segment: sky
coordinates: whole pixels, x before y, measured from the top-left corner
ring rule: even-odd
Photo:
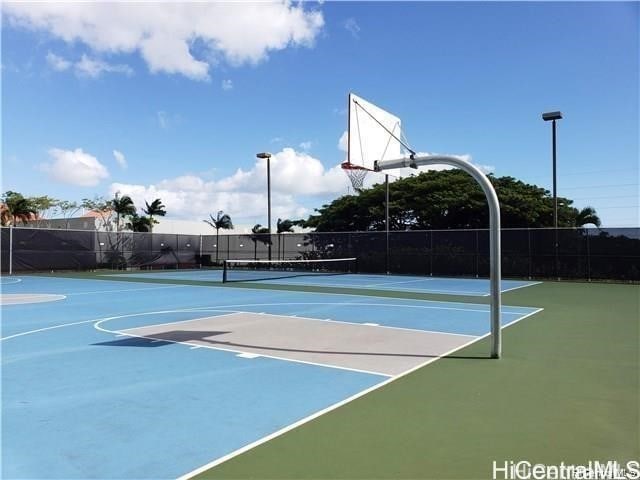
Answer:
[[[576,207],[593,206],[606,227],[639,226],[639,3],[527,2],[326,2],[316,3],[72,3],[2,3],[2,191],[13,190],[28,196],[46,195],[65,200],[129,194],[139,207],[159,197],[165,205],[170,219],[199,221],[223,209],[239,225],[267,224],[266,164],[254,154],[271,151],[272,218],[304,218],[335,198],[350,192],[348,180],[339,167],[346,156],[341,138],[347,127],[347,96],[350,91],[401,117],[406,139],[417,152],[461,155],[496,176],[507,176],[552,189],[551,125],[541,120],[541,112],[561,110],[564,118],[558,122],[558,195],[573,199]],[[367,184],[383,181],[382,175],[370,173]]]

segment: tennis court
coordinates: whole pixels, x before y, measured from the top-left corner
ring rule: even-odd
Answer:
[[[239,282],[258,282],[262,284],[348,288],[353,288],[369,290],[475,296],[488,296],[490,289],[489,279],[431,277],[404,275],[346,274],[327,275],[310,273],[272,270],[268,272],[260,271],[239,271],[232,281]],[[140,271],[120,274],[109,274],[115,276],[144,279],[179,280],[213,282],[222,282],[224,272],[220,269],[195,269],[178,271],[174,270],[144,272]],[[503,279],[501,283],[502,292],[505,292],[538,284],[539,282]]]
[[[214,466],[267,439],[276,436],[478,341],[489,333],[489,305],[485,304],[259,289],[186,285],[177,280],[200,272],[145,273],[138,281],[118,281],[118,277],[66,278],[51,276],[2,277],[3,478],[177,478]],[[502,327],[512,325],[541,311],[535,306],[503,306]],[[461,283],[471,296],[484,294],[484,281],[468,279]],[[450,280],[427,279],[437,290],[446,291]],[[143,279],[160,276],[175,283],[145,283]],[[366,276],[361,285],[366,287],[372,276]]]

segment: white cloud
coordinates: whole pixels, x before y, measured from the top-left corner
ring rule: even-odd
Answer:
[[[483,165],[477,164],[476,166],[480,168],[480,169],[483,173],[487,174],[495,172],[495,166],[491,165]]]
[[[209,67],[214,64],[213,58],[222,58],[232,65],[255,64],[265,59],[270,51],[282,50],[290,46],[312,46],[324,23],[322,12],[307,7],[301,2],[199,2],[189,3],[167,2],[156,3],[66,2],[5,2],[2,8],[11,23],[26,28],[45,31],[67,43],[82,42],[95,52],[112,54],[139,52],[152,72],[175,73],[197,80],[209,80]]]
[[[271,180],[272,190],[288,194],[317,195],[332,193],[337,193],[345,191],[345,178],[339,166],[327,170],[319,160],[306,153],[296,151],[287,147],[272,156],[270,161],[271,167]],[[226,191],[263,191],[266,184],[266,159],[256,159],[254,166],[249,170],[239,169],[231,176],[216,183],[219,189]]]
[[[221,85],[222,89],[226,91],[234,89],[233,88],[233,84],[232,80],[228,79],[224,79],[226,80],[223,80]]]
[[[79,77],[97,78],[104,73],[117,73],[124,74],[129,76],[133,74],[133,69],[127,65],[121,64],[111,64],[102,60],[88,57],[85,53],[82,55],[80,60],[75,62],[64,58],[49,51],[46,56],[47,64],[56,71],[65,71],[73,67],[76,75]]]
[[[41,169],[49,174],[50,178],[55,181],[80,186],[94,186],[100,183],[101,180],[107,178],[109,175],[107,168],[98,161],[97,158],[85,152],[80,148],[73,150],[64,150],[56,148],[52,148],[48,152],[53,161],[41,165]]]
[[[169,120],[167,115],[166,112],[162,111],[157,111],[156,116],[158,123],[162,129],[167,129],[169,125]]]
[[[208,214],[223,210],[231,216],[237,224],[261,223],[265,225],[267,198],[266,160],[258,158],[250,170],[239,169],[228,177],[215,180],[206,180],[200,176],[190,174],[168,179],[149,185],[113,183],[110,188],[111,195],[118,191],[131,196],[136,205],[144,205],[144,201],[151,201],[156,198],[161,198],[172,218],[203,220]],[[272,218],[305,218],[311,213],[311,209],[302,204],[304,197],[314,196],[313,207],[318,207],[320,201],[333,198],[353,191],[346,175],[339,165],[327,168],[317,159],[305,152],[299,152],[291,148],[285,148],[271,156]],[[384,173],[389,173],[392,181],[428,170],[444,170],[452,167],[441,165],[421,168],[417,170],[407,168],[368,174],[364,182],[365,187],[384,182]],[[461,156],[469,161],[469,156]],[[417,153],[424,156],[428,153]]]
[[[52,68],[57,71],[63,71],[68,70],[72,66],[72,62],[67,60],[62,57],[55,54],[49,51],[46,56],[46,60],[48,64]]]
[[[148,186],[131,184],[115,183],[110,186],[110,195],[114,195],[118,191],[122,194],[130,195],[136,205],[144,205],[144,201],[150,201],[156,198],[161,198],[166,207],[167,211],[171,217],[193,220],[203,220],[209,214],[222,210],[231,216],[235,224],[245,219],[266,219],[267,215],[266,207],[267,203],[266,191],[262,192],[218,191],[212,182],[202,182],[202,189],[196,190],[190,188],[182,189],[172,181],[167,180],[155,185]],[[272,191],[272,218],[302,218],[310,214],[309,210],[298,204],[294,196]]]
[[[338,148],[340,151],[347,152],[348,150],[348,132],[346,129],[341,136],[338,143]]]
[[[312,147],[313,143],[312,141],[304,141],[305,142],[301,142],[299,145],[300,148],[305,151],[309,151]]]
[[[359,38],[359,33],[361,29],[359,25],[355,19],[353,18],[348,18],[344,23],[343,25],[346,30],[355,38]]]
[[[128,165],[125,156],[121,152],[117,150],[113,150],[113,154],[115,159],[118,164],[122,169],[126,169]]]
[[[196,220],[206,217],[207,213],[223,210],[239,221],[247,219],[266,218],[267,193],[266,188],[266,160],[256,159],[256,163],[248,170],[239,169],[231,176],[215,181],[207,181],[197,175],[185,175],[171,179],[166,179],[151,185],[143,185],[115,183],[110,186],[110,195],[117,191],[130,195],[137,205],[144,205],[144,200],[149,201],[160,197],[172,217]],[[301,204],[297,197],[312,195],[318,196],[342,194],[347,193],[348,179],[338,165],[327,170],[318,159],[290,148],[286,148],[271,157],[272,218],[300,218],[308,216],[311,212]]]
[[[75,71],[77,76],[82,77],[96,78],[105,73],[117,73],[124,74],[129,76],[133,74],[133,70],[128,65],[120,64],[110,64],[102,60],[89,58],[87,55],[83,54],[80,60],[74,64]]]

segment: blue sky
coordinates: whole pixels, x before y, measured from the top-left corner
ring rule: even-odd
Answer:
[[[399,115],[410,144],[416,151],[465,155],[499,176],[508,175],[551,189],[551,127],[539,117],[543,111],[561,110],[565,117],[558,125],[558,194],[574,199],[577,207],[594,206],[606,226],[638,226],[639,3],[539,3],[329,2],[294,4],[159,4],[135,7],[131,4],[2,4],[2,189],[72,200],[118,192],[130,194],[139,205],[160,196],[172,218],[198,220],[222,208],[239,224],[266,223],[265,169],[254,153],[272,151],[273,217],[304,218],[314,209],[347,192],[347,180],[337,166],[346,156],[337,144],[346,127],[347,94],[351,91]]]

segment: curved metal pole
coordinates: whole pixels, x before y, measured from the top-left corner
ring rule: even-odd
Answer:
[[[480,185],[484,192],[489,206],[490,218],[490,283],[491,305],[491,358],[500,358],[502,349],[500,321],[501,313],[501,257],[500,234],[500,210],[498,198],[492,185],[487,177],[479,168],[464,160],[452,156],[431,155],[418,157],[376,161],[375,166],[376,171],[407,167],[415,167],[423,165],[444,164],[459,168],[470,174]]]

